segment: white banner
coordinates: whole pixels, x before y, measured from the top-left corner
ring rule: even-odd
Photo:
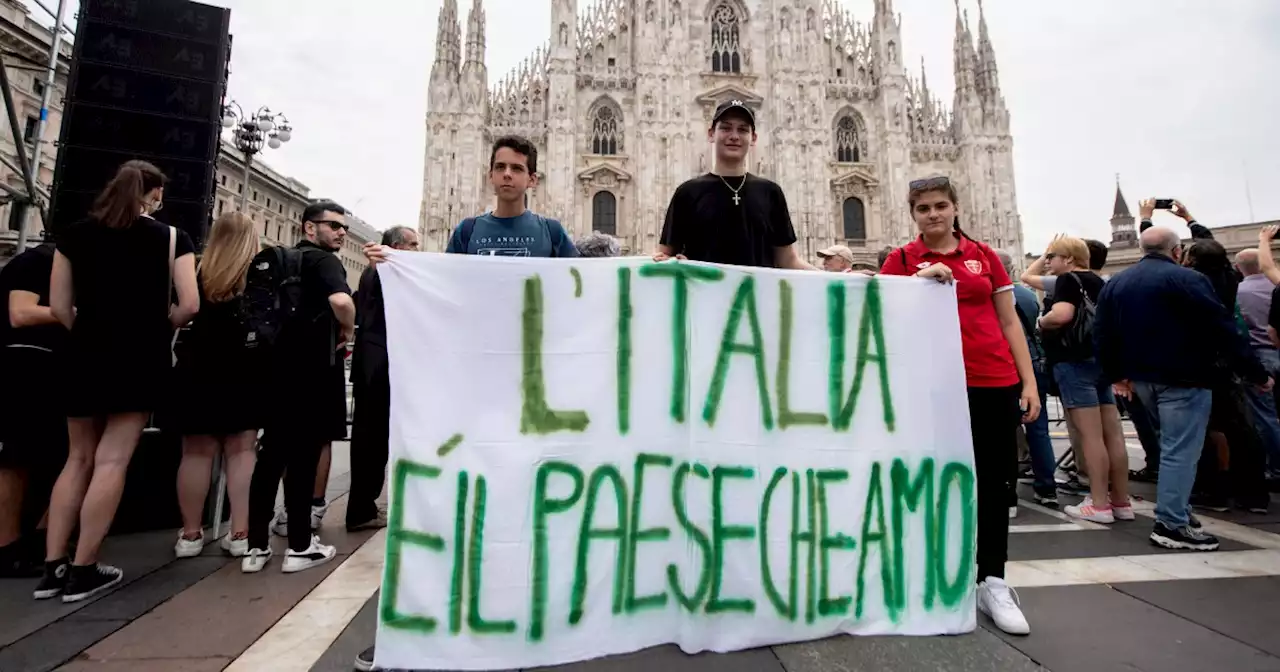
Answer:
[[[686,652],[729,651],[840,634],[955,634],[973,631],[976,507],[972,452],[954,288],[931,281],[625,259],[514,259],[402,252],[379,268],[385,295],[391,375],[391,514],[377,638],[377,664],[382,667],[475,670],[548,666],[675,642]]]

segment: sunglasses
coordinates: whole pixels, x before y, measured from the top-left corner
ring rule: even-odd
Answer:
[[[936,177],[920,179],[909,182],[909,189],[913,191],[939,189],[950,187],[950,182],[948,177],[943,176],[941,177]]]
[[[311,222],[318,225],[322,224],[327,225],[334,231],[342,230],[345,231],[349,231],[350,226],[342,222],[331,220],[311,220]]]

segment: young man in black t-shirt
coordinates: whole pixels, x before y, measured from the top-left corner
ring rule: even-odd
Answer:
[[[58,389],[57,356],[69,334],[51,313],[49,298],[54,246],[48,243],[27,250],[10,261],[0,272],[0,370],[4,370],[5,380],[0,386],[0,578],[27,578],[41,575],[45,550],[44,531],[36,529],[48,506],[50,493],[68,455],[67,419],[58,402],[64,393]]]
[[[669,204],[655,260],[660,261],[673,257],[715,263],[808,270],[816,270],[799,257],[794,245],[797,239],[782,189],[773,181],[745,172],[745,159],[757,139],[754,113],[739,99],[719,104],[707,135],[715,150],[715,171],[684,182],[677,188]]]
[[[273,387],[272,412],[267,424],[250,488],[249,550],[242,560],[242,572],[261,572],[271,555],[267,536],[281,475],[285,481],[285,512],[289,521],[283,532],[289,537],[289,549],[282,565],[285,572],[301,571],[332,560],[336,551],[311,533],[312,497],[321,450],[331,441],[344,435],[346,418],[345,345],[354,338],[355,308],[344,270],[335,252],[341,248],[346,234],[345,209],[330,201],[317,201],[306,208],[301,219],[305,237],[296,247],[302,252],[301,275],[302,297],[298,312],[273,348],[273,366],[267,377]]]

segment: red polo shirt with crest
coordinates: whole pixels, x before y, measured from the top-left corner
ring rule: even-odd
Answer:
[[[1004,335],[995,307],[994,298],[998,294],[1012,291],[1013,285],[1000,260],[989,246],[958,234],[958,247],[949,254],[940,254],[929,250],[919,238],[891,253],[880,272],[888,275],[911,276],[935,263],[945,263],[952,271],[956,285],[963,354],[968,387],[1008,387],[1020,382],[1009,344]]]

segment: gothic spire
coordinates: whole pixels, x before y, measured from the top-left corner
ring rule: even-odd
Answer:
[[[990,39],[982,0],[978,0],[979,14],[978,58],[977,71],[978,75],[977,84],[979,92],[986,100],[998,100],[1000,95],[998,72],[994,50]]]
[[[483,68],[485,53],[485,15],[481,0],[473,0],[472,6],[469,12],[466,45],[466,54],[465,65],[475,64]]]
[[[922,55],[921,60],[921,98],[923,108],[927,111],[931,104],[931,98],[927,82],[927,74],[924,57]]]
[[[959,5],[959,0],[955,0],[956,10],[956,31],[954,43],[953,55],[955,74],[955,84],[957,104],[965,98],[974,90],[975,84],[974,61],[972,37],[968,27],[967,12],[962,12]]]
[[[435,61],[433,67],[433,77],[438,67],[443,69],[439,74],[456,77],[459,71],[461,46],[460,41],[460,34],[456,0],[444,0],[438,15],[438,20]]]

